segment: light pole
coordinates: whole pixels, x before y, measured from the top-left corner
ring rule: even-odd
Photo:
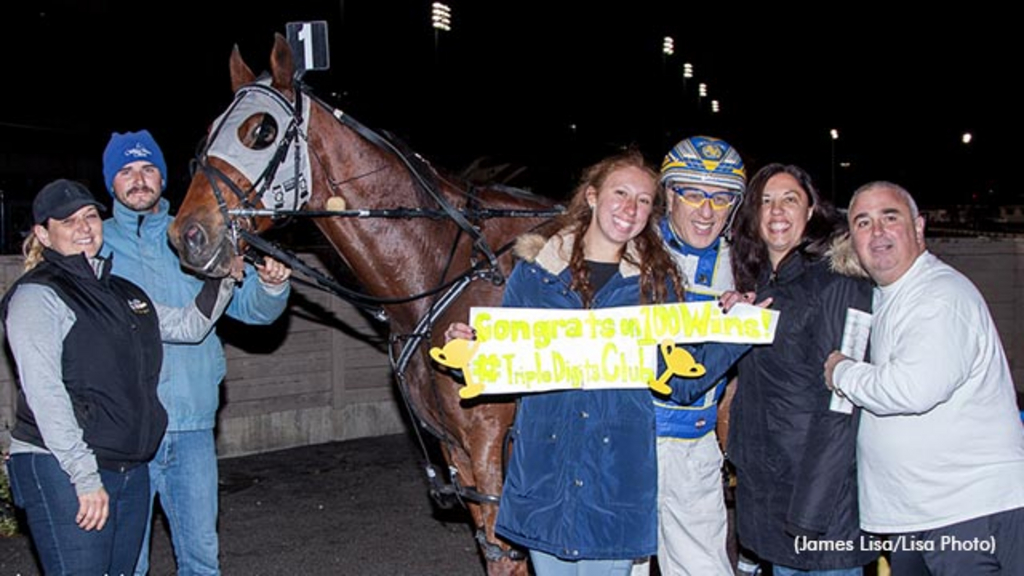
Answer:
[[[962,133],[961,138],[963,153],[957,155],[963,160],[958,163],[961,182],[958,187],[961,189],[960,194],[964,194],[973,201],[979,198],[976,190],[972,190],[973,159],[972,148],[973,134],[966,131]]]
[[[836,141],[838,140],[839,134],[837,129],[834,128],[830,130],[831,142],[831,157],[830,161],[831,179],[831,192],[833,201],[835,201],[837,197],[836,190],[836,163],[835,159]]]
[[[447,32],[451,32],[452,10],[448,5],[440,2],[433,2],[431,9],[431,21],[434,32],[434,50],[435,68],[437,67],[438,59],[439,36],[442,31]]]
[[[661,110],[658,114],[660,129],[658,130],[659,138],[659,144],[664,145],[669,135],[669,130],[668,128],[671,123],[671,117],[669,114],[672,90],[669,88],[673,79],[669,72],[669,59],[674,53],[674,39],[670,36],[664,36],[662,44],[662,62],[659,86],[660,95],[659,100],[662,104],[657,107]]]
[[[703,99],[703,98],[707,97],[707,83],[698,83],[698,110],[700,109]]]
[[[688,104],[688,94],[687,90],[688,86],[688,80],[693,79],[693,67],[692,63],[687,62],[683,64],[683,94],[684,102]]]

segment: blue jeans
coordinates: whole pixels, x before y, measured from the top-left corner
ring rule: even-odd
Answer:
[[[534,550],[528,551],[536,576],[629,576],[633,565],[633,559],[603,560],[591,560],[569,561],[560,559],[552,555]]]
[[[774,565],[772,570],[774,576],[862,576],[863,572],[863,567],[859,567],[842,569],[818,570],[812,570],[808,571]]]
[[[75,574],[108,574],[112,576],[130,575],[141,549],[149,499],[149,479],[147,465],[141,465],[125,471],[100,470],[101,481],[109,497],[109,517],[102,530],[82,530],[74,520],[79,510],[79,499],[68,474],[61,469],[56,458],[49,454],[20,453],[12,455],[8,464],[12,494],[15,504],[24,509],[32,538],[45,574],[50,575]]]
[[[179,576],[219,576],[217,521],[218,509],[218,471],[213,430],[167,431],[149,468],[152,496],[159,495],[161,507],[169,523]],[[150,537],[152,526],[152,502],[151,498],[143,546],[135,571],[138,576],[146,575],[149,566]]]

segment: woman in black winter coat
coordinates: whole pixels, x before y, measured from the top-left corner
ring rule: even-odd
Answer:
[[[772,164],[761,169],[752,179],[734,227],[733,268],[738,291],[756,291],[758,300],[772,298],[772,308],[781,312],[775,339],[771,346],[755,346],[739,363],[739,383],[730,413],[729,456],[737,471],[737,531],[741,544],[774,566],[774,575],[804,574],[857,575],[878,555],[861,536],[858,516],[855,447],[858,414],[830,410],[830,393],[822,383],[822,367],[829,351],[840,348],[845,318],[850,308],[871,312],[871,287],[868,281],[838,273],[826,252],[838,221],[832,208],[822,201],[806,172],[795,166]]]

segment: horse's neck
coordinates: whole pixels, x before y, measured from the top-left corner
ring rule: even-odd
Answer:
[[[432,289],[443,282],[446,276],[460,272],[466,257],[456,258],[453,270],[444,270],[458,231],[452,223],[424,218],[398,219],[372,218],[333,218],[317,220],[319,227],[369,293],[386,298],[402,297]],[[376,147],[345,127],[336,125],[324,130],[323,149],[315,152],[322,162],[313,161],[313,194],[309,205],[314,209],[322,209],[331,196],[342,197],[347,209],[418,208],[437,208],[425,205],[408,171],[394,155]],[[420,301],[407,306],[410,318],[420,314],[429,303]]]

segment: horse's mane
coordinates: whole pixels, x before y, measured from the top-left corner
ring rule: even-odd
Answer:
[[[547,205],[554,205],[555,201],[552,199],[521,188],[506,185],[499,183],[487,184],[488,188],[498,191],[518,199],[527,200]]]
[[[425,176],[434,176],[440,180],[451,184],[459,193],[464,195],[469,191],[475,189],[492,190],[519,200],[524,200],[547,206],[552,206],[556,203],[550,198],[536,194],[527,190],[499,183],[490,183],[474,184],[467,179],[436,168],[419,154],[406,142],[397,135],[386,129],[381,129],[380,134],[403,155],[416,165],[418,169],[422,169]],[[422,201],[426,202],[433,200],[425,195],[425,191],[417,186],[417,193]]]

